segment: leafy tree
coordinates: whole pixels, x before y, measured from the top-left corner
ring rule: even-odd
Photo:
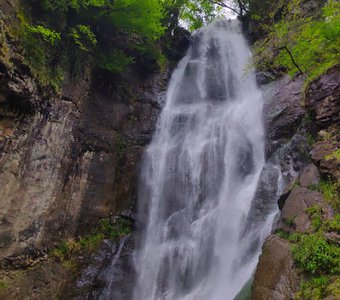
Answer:
[[[132,53],[137,56],[140,48],[150,49],[149,45],[160,39],[165,30],[164,17],[166,13],[163,0],[38,0],[26,1],[22,0],[25,12],[22,16],[22,44],[26,58],[25,61],[44,85],[53,81],[62,82],[53,78],[56,72],[49,72],[53,69],[58,70],[58,77],[62,78],[63,71],[70,71],[72,75],[81,73],[89,64],[97,62],[99,67],[107,69],[112,72],[120,73],[124,71],[126,65],[133,63],[134,58],[129,56],[123,56],[121,51]],[[130,41],[122,46],[116,45],[108,36],[119,36]],[[98,47],[101,51],[93,51]],[[146,55],[143,51],[142,55]]]
[[[258,67],[262,68],[273,67],[285,67],[291,76],[302,72],[309,81],[319,76],[332,66],[340,62],[340,3],[335,1],[330,1],[324,6],[321,18],[317,20],[310,17],[303,16],[300,8],[301,0],[294,0],[289,3],[282,19],[268,28],[269,32],[267,38],[255,45],[255,61]]]
[[[158,0],[115,0],[113,4],[107,7],[106,13],[111,21],[117,28],[121,28],[123,30],[132,31],[138,33],[151,40],[155,40],[159,38],[162,34],[164,32],[164,28],[161,23],[161,19],[163,18],[162,6]],[[105,1],[103,0],[96,0],[99,1]]]
[[[259,1],[257,0],[174,0],[167,3],[167,7],[175,8],[176,14],[174,15],[189,24],[189,29],[192,30],[196,29],[206,24],[215,18],[222,15],[223,10],[228,10],[241,17],[251,13],[255,17],[263,18],[262,17],[272,5],[272,1],[268,0]],[[163,2],[169,2],[164,0]]]

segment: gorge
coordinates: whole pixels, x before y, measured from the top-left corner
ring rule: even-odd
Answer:
[[[336,46],[339,2],[318,0],[265,2],[245,1],[238,20],[206,19],[209,24],[191,33],[178,26],[177,5],[187,5],[175,0],[172,4],[156,0],[145,1],[149,11],[138,1],[37,1],[1,0],[0,9],[0,299],[222,300],[313,299],[337,299],[339,295],[339,169],[340,73]],[[191,1],[203,9],[196,17],[200,17],[210,0]],[[117,14],[117,4],[128,7]],[[288,27],[289,39],[280,35]],[[305,40],[309,41],[311,52],[305,47]],[[300,70],[291,61],[289,51]],[[128,31],[132,24],[137,30]]]

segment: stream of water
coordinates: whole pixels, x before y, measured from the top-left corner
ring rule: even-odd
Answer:
[[[274,212],[261,217],[260,223],[251,211],[261,172],[265,164],[264,151],[264,130],[262,114],[263,101],[261,92],[257,86],[253,72],[247,69],[251,54],[237,21],[218,20],[194,33],[191,47],[173,74],[167,94],[166,104],[162,111],[155,135],[145,153],[140,174],[138,218],[144,225],[140,244],[134,256],[136,279],[133,300],[232,300],[251,277],[255,269],[262,244],[272,225]]]

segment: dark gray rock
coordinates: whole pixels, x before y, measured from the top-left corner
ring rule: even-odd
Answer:
[[[305,110],[302,106],[302,91],[304,79],[302,77],[292,78],[287,75],[277,81],[265,87],[263,87],[265,96],[264,113],[267,142],[266,149],[267,157],[269,157],[284,143],[288,142],[293,137],[301,123],[302,120],[305,114]]]
[[[334,124],[339,124],[340,122],[340,66],[335,66],[326,73],[315,80],[309,84],[306,94],[306,106],[310,113],[312,118],[313,122],[311,127],[315,132],[321,129],[324,129]]]

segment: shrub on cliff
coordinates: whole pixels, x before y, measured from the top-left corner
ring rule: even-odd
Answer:
[[[340,258],[340,249],[335,245],[328,243],[324,237],[320,234],[309,234],[307,235],[303,235],[298,243],[292,246],[292,251],[293,257],[298,266],[304,270],[313,274],[321,274],[326,273],[335,274],[339,274]]]
[[[22,1],[24,9],[20,15],[21,25],[20,39],[26,63],[42,84],[52,85],[57,90],[63,80],[64,74],[68,72],[73,76],[77,76],[94,64],[110,72],[119,73],[123,71],[122,65],[133,63],[134,59],[128,56],[124,56],[124,60],[116,59],[115,53],[129,52],[136,56],[141,55],[140,48],[149,49],[149,45],[154,43],[161,37],[165,30],[162,23],[164,14],[163,6],[160,0],[118,0],[114,1],[106,0],[34,0],[30,2]],[[145,55],[153,56],[153,52]]]
[[[284,67],[291,76],[299,73],[303,73],[307,79],[312,80],[316,78],[332,66],[340,62],[340,3],[332,0],[328,1],[324,7],[320,18],[315,18],[315,16],[306,17],[302,9],[302,0],[294,0],[289,2],[283,14],[283,18],[278,22],[268,26],[269,35],[264,39],[259,41],[255,44],[255,63],[259,69],[276,68],[280,68]]]

